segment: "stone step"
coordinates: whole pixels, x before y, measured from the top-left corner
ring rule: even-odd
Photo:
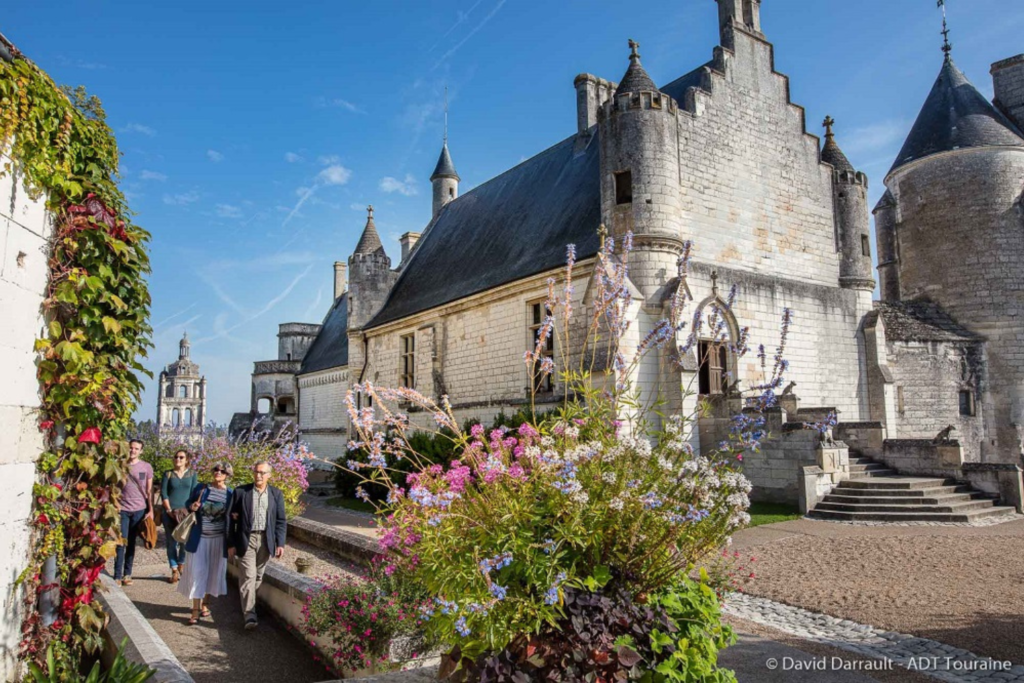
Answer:
[[[922,512],[854,512],[818,510],[817,508],[808,514],[808,518],[839,521],[909,522],[928,522],[967,523],[998,516],[1011,516],[1016,513],[1013,507],[989,507],[960,513]]]
[[[850,474],[852,478],[880,477],[879,476],[889,477],[897,475],[896,471],[884,467],[880,467],[869,469],[862,466],[850,466]]]
[[[887,466],[882,463],[874,462],[856,463],[850,462],[850,471],[871,471],[889,469]]]
[[[994,503],[990,500],[971,500],[940,504],[919,504],[915,501],[910,503],[891,504],[857,503],[834,502],[827,499],[815,507],[815,511],[835,511],[859,513],[891,512],[896,513],[959,513],[993,507]]]
[[[985,499],[981,494],[969,492],[942,494],[927,496],[895,496],[887,495],[871,496],[853,495],[854,490],[850,490],[850,495],[831,493],[824,498],[822,502],[829,502],[851,504],[887,505],[946,505],[951,503]],[[890,491],[884,490],[883,494],[890,494]]]
[[[873,497],[877,496],[886,497],[930,497],[954,493],[967,493],[973,490],[967,485],[947,485],[917,489],[870,488],[847,487],[844,482],[833,489],[832,494],[859,497],[864,496]]]
[[[842,483],[844,488],[873,489],[892,489],[911,490],[941,487],[950,484],[949,480],[938,478],[929,478],[893,476],[887,477],[852,478]]]
[[[856,464],[860,465],[873,464],[882,464],[869,457],[860,456],[856,456],[856,457],[851,454],[849,458],[850,465]]]

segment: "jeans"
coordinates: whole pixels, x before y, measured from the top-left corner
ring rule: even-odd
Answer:
[[[148,511],[144,510],[130,512],[126,511],[120,511],[120,533],[126,544],[119,544],[116,549],[116,554],[114,580],[119,580],[126,576],[131,576],[140,524]]]
[[[168,513],[164,512],[163,521],[168,562],[171,569],[179,568],[184,565],[186,556],[185,543],[179,543],[173,539],[172,533],[176,525]]]

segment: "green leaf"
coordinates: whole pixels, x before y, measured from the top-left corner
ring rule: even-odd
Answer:
[[[103,326],[106,332],[115,334],[121,332],[122,326],[117,320],[109,316],[103,316],[102,321]]]

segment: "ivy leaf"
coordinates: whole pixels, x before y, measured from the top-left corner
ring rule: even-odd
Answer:
[[[121,332],[122,326],[117,320],[109,316],[103,316],[101,321],[106,332],[115,334]]]
[[[49,323],[49,328],[50,336],[55,338],[59,338],[61,336],[63,329],[59,321],[54,320]]]
[[[119,310],[123,310],[127,309],[127,305],[125,303],[121,298],[114,294],[110,294],[109,299]]]
[[[80,624],[88,631],[98,631],[102,628],[103,622],[96,610],[92,605],[81,603],[77,607],[76,611]]]

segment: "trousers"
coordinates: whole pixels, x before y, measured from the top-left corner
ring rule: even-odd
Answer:
[[[240,559],[241,576],[239,581],[242,611],[247,617],[255,613],[255,605],[257,592],[262,582],[266,566],[270,559],[270,555],[266,539],[266,532],[253,532],[250,536],[247,552]]]

